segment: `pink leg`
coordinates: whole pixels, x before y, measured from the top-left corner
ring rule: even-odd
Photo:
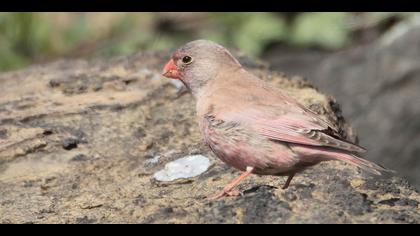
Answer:
[[[244,179],[251,174],[254,168],[252,167],[247,167],[246,171],[227,185],[224,187],[223,191],[219,193],[208,198],[210,200],[214,200],[227,196],[235,196],[242,195],[242,193],[241,192],[237,190],[233,190],[233,188],[237,185]]]
[[[282,189],[286,189],[290,186],[289,185],[295,174],[290,174],[292,175],[289,175],[287,180],[286,181],[286,182],[282,188]]]

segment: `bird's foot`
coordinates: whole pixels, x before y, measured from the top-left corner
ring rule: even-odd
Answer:
[[[224,188],[222,192],[217,194],[213,196],[208,197],[207,199],[212,200],[214,200],[222,198],[228,196],[236,196],[243,195],[243,193],[237,190],[232,189],[238,184],[245,178],[251,174],[254,168],[252,167],[247,167],[245,172],[243,173],[238,177],[232,181],[226,186]]]
[[[224,197],[242,196],[243,196],[243,192],[242,192],[238,190],[231,190],[227,191],[223,190],[223,191],[214,195],[207,197],[208,200],[215,200],[220,199]]]

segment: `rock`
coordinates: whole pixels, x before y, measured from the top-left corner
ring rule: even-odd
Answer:
[[[146,161],[149,163],[152,164],[157,164],[158,163],[160,158],[162,157],[158,155],[156,156],[155,156],[152,158]]]
[[[148,52],[106,60],[63,60],[51,64],[32,66],[25,69],[0,75],[0,210],[0,223],[224,223],[420,223],[418,206],[419,194],[403,179],[396,177],[382,179],[366,175],[358,169],[340,162],[323,163],[297,176],[287,190],[280,189],[286,178],[269,176],[252,176],[238,186],[245,193],[244,197],[223,199],[219,201],[209,202],[204,198],[218,191],[240,173],[215,158],[207,171],[186,181],[164,184],[158,184],[153,175],[169,163],[180,158],[198,154],[213,158],[213,154],[202,142],[195,119],[194,103],[190,94],[182,93],[167,79],[157,79],[170,53]],[[264,79],[270,80],[284,88],[310,108],[334,122],[349,140],[356,140],[355,134],[345,121],[336,102],[318,92],[309,82],[298,77],[288,78],[268,70],[265,65],[246,60],[247,66]],[[78,147],[66,151],[63,147],[63,141],[70,138],[78,140]]]
[[[6,139],[7,137],[7,130],[5,129],[1,130],[0,131],[0,139]]]
[[[420,27],[416,26],[408,29],[404,28],[393,30],[400,33],[390,39],[376,41],[370,44],[335,53],[318,52],[314,51],[295,53],[288,53],[281,49],[277,51],[273,50],[266,57],[272,64],[272,68],[294,74],[303,74],[323,91],[336,97],[337,101],[341,105],[344,115],[356,130],[360,139],[360,144],[368,149],[368,158],[398,171],[400,175],[404,176],[420,190],[420,142],[416,141],[420,139],[420,107],[418,103],[420,99],[420,46]]]
[[[179,179],[185,179],[195,177],[205,172],[210,166],[210,160],[206,157],[202,155],[190,155],[192,156],[187,156],[173,161],[166,164],[163,170],[156,172],[153,177],[157,180],[166,182],[173,181]]]
[[[73,161],[85,161],[89,159],[83,154],[79,154],[75,156],[70,160]]]
[[[77,148],[78,143],[79,143],[77,139],[70,138],[63,140],[63,148],[66,150],[70,150],[76,148]]]

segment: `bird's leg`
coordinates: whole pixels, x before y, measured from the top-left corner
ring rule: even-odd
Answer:
[[[233,190],[233,188],[237,185],[244,179],[251,174],[254,169],[253,167],[247,167],[245,172],[243,173],[238,177],[232,181],[227,185],[224,187],[223,191],[215,195],[208,198],[210,200],[214,200],[227,196],[235,196],[242,195],[242,193],[241,192],[237,190]]]
[[[290,186],[289,185],[295,174],[293,173],[294,174],[290,174],[288,177],[288,178],[282,188],[282,189],[286,189]]]

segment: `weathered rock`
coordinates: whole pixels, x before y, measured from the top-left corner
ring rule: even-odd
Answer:
[[[376,162],[393,168],[408,179],[415,186],[420,189],[420,132],[420,41],[420,27],[408,27],[404,25],[397,29],[397,36],[391,40],[379,40],[367,45],[332,54],[313,51],[297,53],[288,53],[283,50],[271,51],[271,56],[267,54],[267,58],[272,64],[273,68],[293,74],[305,75],[323,91],[336,97],[338,102],[342,106],[344,116],[348,118],[360,137],[360,144],[369,150],[368,157]]]
[[[380,179],[367,176],[356,168],[339,162],[323,163],[297,176],[287,191],[279,189],[286,179],[280,177],[264,176],[252,176],[239,186],[246,194],[242,197],[209,202],[204,198],[219,190],[239,173],[216,159],[208,171],[187,181],[162,184],[153,179],[153,174],[164,167],[166,163],[187,155],[202,154],[206,156],[213,156],[201,141],[194,115],[194,103],[189,93],[181,93],[168,79],[159,79],[161,68],[169,53],[141,53],[136,55],[108,60],[78,61],[60,61],[49,65],[33,66],[23,70],[0,75],[0,223],[220,223],[324,223],[389,222],[420,223],[419,207],[420,195],[401,178]],[[266,69],[264,65],[252,63],[247,59],[247,66],[263,78],[275,82],[316,112],[333,121],[351,141],[355,138],[342,116],[336,116],[340,112],[334,102],[317,91],[307,82],[299,78],[287,79]],[[64,140],[76,140],[77,148],[63,149]]]

